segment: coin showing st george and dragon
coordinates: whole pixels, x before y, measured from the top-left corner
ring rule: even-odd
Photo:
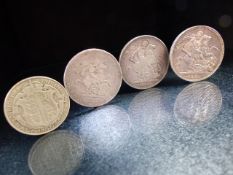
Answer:
[[[114,56],[107,52],[103,50],[99,49],[89,49],[82,51],[74,56],[69,62],[66,67],[64,74],[64,84],[72,100],[79,104],[83,106],[90,107],[96,107],[101,106],[111,101],[115,97],[119,90],[121,86],[122,80],[122,75],[119,63]]]
[[[171,66],[173,70],[177,75],[179,77],[184,80],[192,82],[200,81],[206,79],[216,72],[220,65],[223,59],[224,55],[224,42],[220,34],[214,29],[208,26],[199,25],[201,26],[196,26],[189,28],[184,31],[177,37],[173,43],[171,48],[169,57]]]

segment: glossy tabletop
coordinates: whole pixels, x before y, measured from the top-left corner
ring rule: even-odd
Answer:
[[[119,94],[110,104],[97,108],[85,108],[73,103],[67,120],[55,131],[43,136],[37,137],[28,136],[18,133],[8,126],[0,129],[0,174],[18,175],[37,174],[35,175],[84,174],[97,174],[102,175],[117,174],[126,175],[130,174],[141,175],[149,175],[153,174],[160,175],[233,175],[233,95],[232,90],[233,74],[232,65],[228,65],[220,68],[212,77],[205,81],[194,83],[190,83],[180,80],[170,71],[163,82],[154,88],[143,91],[139,91],[131,93]]]

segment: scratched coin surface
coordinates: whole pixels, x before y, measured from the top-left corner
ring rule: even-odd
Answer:
[[[196,26],[189,28],[184,31],[177,37],[173,43],[171,48],[169,57],[172,69],[179,77],[187,81],[194,82],[203,80],[211,76],[219,67],[223,59],[224,55],[224,42],[220,34],[214,29],[208,26]]]
[[[69,62],[65,70],[64,77],[64,83],[67,90],[72,100],[79,104],[83,106],[91,107],[95,107],[103,105],[107,103],[113,99],[119,91],[122,81],[122,75],[121,71],[120,66],[115,57],[109,53],[103,50],[99,49],[89,49],[81,52],[75,55]]]
[[[68,114],[70,106],[70,102],[68,94],[64,87],[60,83],[55,80],[48,77],[40,76],[34,76],[22,80],[17,83],[11,88],[6,96],[4,103],[4,110],[5,116],[8,122],[13,128],[22,133],[30,135],[39,135],[47,133],[57,128],[66,118]]]
[[[152,87],[158,84],[165,76],[167,72],[169,64],[168,53],[167,47],[165,45],[161,40],[156,37],[148,35],[144,35],[134,38],[128,42],[122,50],[120,56],[119,60],[122,71],[123,78],[126,83],[130,86],[137,89],[147,89]]]

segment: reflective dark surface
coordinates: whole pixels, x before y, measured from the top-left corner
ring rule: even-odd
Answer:
[[[35,174],[102,174],[136,174],[181,175],[195,175],[219,174],[229,175],[233,174],[233,115],[232,100],[233,96],[232,91],[233,72],[231,64],[218,70],[216,74],[209,79],[205,81],[194,83],[187,83],[178,79],[174,74],[170,73],[162,83],[155,88],[128,94],[122,94],[117,96],[110,104],[97,108],[86,108],[73,104],[69,116],[65,122],[58,130],[41,137],[36,137],[26,136],[18,133],[8,126],[1,128],[0,143],[0,174]]]

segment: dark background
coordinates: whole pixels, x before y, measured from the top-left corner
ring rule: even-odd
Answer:
[[[162,39],[169,48],[177,35],[186,28],[195,25],[203,24],[211,26],[217,29],[222,35],[224,39],[226,48],[226,52],[224,60],[224,64],[231,62],[231,53],[233,49],[233,27],[232,23],[233,11],[233,6],[231,0],[225,1],[219,0],[215,1],[193,0],[166,0],[122,1],[124,2],[116,1],[92,1],[88,0],[82,1],[19,1],[1,0],[0,20],[1,24],[0,28],[1,70],[0,78],[1,90],[1,104],[6,93],[11,86],[23,78],[35,75],[43,75],[53,77],[62,83],[63,74],[65,66],[72,56],[83,49],[92,48],[97,48],[104,49],[111,52],[117,59],[124,45],[132,38],[138,35],[147,34],[154,35]]]

